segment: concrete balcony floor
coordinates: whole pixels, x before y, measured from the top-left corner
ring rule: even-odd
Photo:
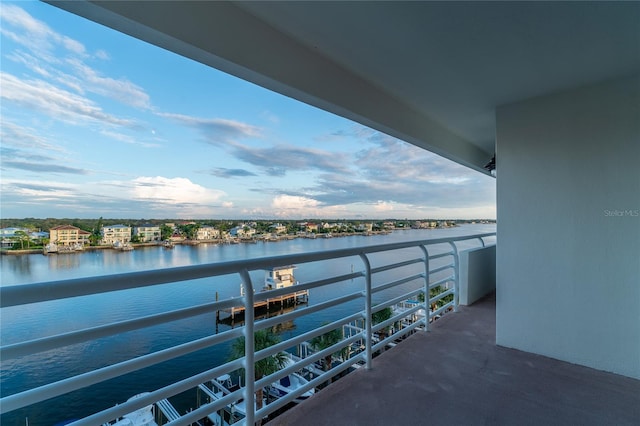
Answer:
[[[629,378],[495,345],[495,294],[469,307],[461,307],[461,312],[447,315],[434,323],[429,333],[416,333],[394,348],[373,359],[373,370],[361,369],[341,379],[269,423],[276,425],[415,425],[431,424],[466,425],[640,425],[640,381]]]

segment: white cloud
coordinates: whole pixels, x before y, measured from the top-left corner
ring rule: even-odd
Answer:
[[[23,65],[37,74],[45,78],[49,78],[52,77],[50,71],[44,66],[40,63],[39,59],[32,55],[25,52],[17,51],[13,51],[5,57],[10,60]]]
[[[62,47],[66,51],[78,55],[85,55],[85,46],[78,41],[62,35],[51,29],[48,25],[41,21],[34,18],[28,13],[19,7],[11,4],[3,4],[0,10],[0,18],[4,23],[1,30],[5,36],[43,57],[47,57],[50,61],[55,61],[55,56],[52,52],[56,46]],[[18,34],[9,30],[7,26],[15,28],[21,33]]]
[[[280,195],[274,198],[272,202],[272,207],[275,209],[291,209],[295,210],[313,208],[318,207],[320,203],[316,200],[302,196]]]
[[[38,200],[38,202],[57,201],[61,199],[68,199],[76,197],[75,190],[72,188],[54,188],[50,189],[38,188],[19,188],[15,192],[19,195],[29,198],[34,198]]]
[[[378,203],[374,205],[374,210],[378,212],[384,212],[393,211],[394,207],[392,203],[382,201],[378,201]]]
[[[140,177],[127,181],[80,181],[73,183],[68,181],[3,179],[0,183],[0,187],[4,213],[9,214],[14,210],[19,211],[23,205],[29,205],[32,217],[67,217],[74,212],[82,212],[83,217],[174,217],[207,218],[220,213],[219,200],[226,193],[198,185],[185,178],[169,178],[158,176],[154,177]]]
[[[258,137],[262,136],[262,129],[249,124],[227,119],[217,118],[202,118],[174,113],[158,113],[159,116],[166,118],[183,125],[197,129],[205,138],[210,143],[217,144],[222,142],[227,143],[235,142],[236,140],[244,138]]]
[[[147,148],[156,148],[160,146],[160,144],[147,142],[142,141],[135,137],[129,135],[114,131],[103,129],[99,131],[103,135],[107,137],[127,144],[141,146]]]
[[[222,191],[213,189],[209,189],[192,182],[186,178],[168,178],[160,176],[152,177],[141,176],[131,181],[131,186],[130,193],[134,199],[159,202],[170,204],[209,204],[218,201],[222,196],[227,195]]]
[[[0,119],[0,139],[5,147],[8,145],[16,147],[27,148],[33,151],[44,150],[48,152],[53,151],[65,152],[60,147],[53,144],[50,141],[47,137],[41,135],[38,130],[18,124],[3,118],[4,119]]]
[[[233,208],[234,204],[235,203],[227,201],[222,203],[222,207],[227,208]]]
[[[13,102],[23,107],[41,112],[52,118],[74,124],[79,124],[87,121],[132,128],[140,127],[135,121],[114,116],[105,112],[97,105],[89,99],[59,88],[41,80],[22,80],[10,74],[0,72],[0,84],[2,88],[0,95],[3,99]]]
[[[58,33],[43,22],[34,18],[21,8],[11,5],[2,7],[2,22],[7,25],[2,25],[2,34],[27,49],[31,54],[17,49],[6,57],[12,60],[23,64],[28,68],[40,75],[71,88],[81,94],[89,92],[104,96],[133,107],[147,109],[152,108],[149,96],[143,89],[125,78],[116,79],[103,76],[97,71],[87,65],[84,61],[88,56],[84,45],[78,41]],[[104,50],[100,49],[95,52],[95,58],[102,60],[110,60],[109,54]],[[71,66],[71,72],[66,72],[61,68],[66,65]],[[10,31],[7,27],[12,27],[15,31]]]
[[[325,206],[320,202],[313,198],[302,196],[282,194],[274,197],[271,203],[271,212],[263,215],[266,217],[277,217],[281,218],[294,219],[316,217],[344,217],[346,210],[345,206]]]
[[[78,59],[72,59],[68,61],[76,71],[82,81],[84,90],[98,94],[137,108],[147,109],[151,108],[150,97],[143,89],[126,79],[115,79],[108,77],[101,76],[98,72]]]
[[[102,60],[109,60],[111,59],[109,53],[104,50],[100,49],[95,52],[95,57]]]

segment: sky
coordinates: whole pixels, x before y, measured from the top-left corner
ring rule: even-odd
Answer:
[[[0,192],[0,216],[4,218],[103,218],[262,219],[345,218],[354,219],[495,218],[495,179],[367,127],[265,89],[40,2],[1,2],[0,7]]]

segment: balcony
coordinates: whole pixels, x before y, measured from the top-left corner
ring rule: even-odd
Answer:
[[[636,2],[472,2],[190,2],[155,2],[152,14],[146,2],[49,1],[56,6],[175,53],[352,120],[441,155],[477,171],[489,173],[483,166],[496,159],[498,229],[502,237],[496,264],[498,344],[640,379],[640,295],[638,259],[640,244],[637,165],[640,154],[638,119],[640,112],[640,59],[638,52],[640,5]]]
[[[9,342],[0,349],[3,364],[9,360],[25,369],[40,359],[56,359],[59,350],[82,368],[79,353],[69,348],[98,346],[101,339],[114,337],[121,342],[112,351],[125,353],[135,342],[123,336],[134,331],[152,341],[158,326],[174,327],[179,321],[211,315],[236,307],[244,308],[244,322],[218,332],[209,327],[207,336],[170,344],[105,365],[32,385],[8,395],[4,390],[0,404],[3,416],[16,412],[28,418],[30,413],[47,412],[40,403],[72,401],[83,391],[109,385],[110,380],[131,377],[131,383],[150,380],[143,371],[168,371],[166,362],[185,362],[183,357],[206,351],[205,361],[194,366],[197,372],[148,389],[149,393],[127,401],[133,390],[123,386],[118,403],[77,420],[74,425],[111,424],[120,417],[153,404],[158,424],[184,425],[203,424],[202,420],[217,413],[236,413],[242,401],[253,400],[257,389],[267,388],[289,374],[312,371],[305,383],[287,396],[269,400],[263,408],[248,409],[235,418],[242,424],[253,424],[256,419],[269,418],[272,424],[421,424],[431,420],[452,424],[636,424],[640,414],[640,381],[496,345],[496,301],[494,292],[473,304],[472,297],[485,283],[481,276],[494,265],[484,256],[492,252],[495,233],[469,236],[359,247],[117,275],[0,288],[3,311],[68,299],[81,302],[85,297],[108,298],[114,293],[147,287],[160,292],[159,285],[199,285],[191,280],[236,276],[242,283],[244,295],[143,316],[130,315],[119,321],[90,326],[79,324],[77,330]],[[292,292],[291,287],[259,292],[253,272],[275,266],[295,265],[303,269],[306,264],[320,266],[314,279],[296,285],[296,291],[311,291],[312,303],[260,320],[251,307]],[[305,318],[314,326],[286,335],[287,339],[270,347],[257,348],[249,337],[259,330],[282,327]],[[261,378],[246,366],[280,353],[302,356]],[[224,344],[245,337],[245,357],[215,363],[209,354],[226,350]],[[342,341],[301,354],[300,348],[313,339],[337,329],[343,329]],[[239,370],[242,387],[218,393],[207,384]],[[174,408],[171,403],[176,396],[193,395],[201,389],[206,394],[187,410]],[[331,262],[339,262],[352,265],[349,273],[336,274]],[[315,394],[296,406],[291,402],[317,388]],[[375,320],[376,313],[389,308],[392,313],[387,319]],[[315,319],[328,312],[336,314],[328,324]],[[328,356],[333,359],[331,370],[322,372],[322,363]],[[338,290],[329,296],[325,289],[338,285]],[[459,306],[458,300],[469,300],[470,306]]]
[[[637,425],[640,418],[640,381],[517,350],[495,345],[495,293],[470,306],[462,307],[458,313],[445,316],[431,326],[430,331],[414,334],[400,345],[374,359],[372,370],[359,370],[339,380],[304,403],[288,411],[269,424],[277,425],[372,425],[383,424],[414,425],[430,423],[460,425],[488,424],[523,425],[559,424],[566,425]]]
[[[305,384],[287,396],[271,401],[263,408],[245,410],[239,421],[250,425],[257,419],[277,414],[303,394],[354,368],[372,368],[374,355],[386,348],[399,347],[390,352],[411,353],[411,339],[400,341],[416,332],[434,326],[436,319],[453,316],[464,288],[465,248],[480,252],[493,249],[494,233],[376,245],[122,274],[4,287],[0,288],[0,304],[13,329],[0,349],[3,366],[15,372],[37,370],[39,376],[7,392],[4,382],[0,407],[4,421],[30,418],[29,424],[37,424],[34,413],[45,413],[45,424],[65,420],[48,417],[49,402],[64,407],[76,405],[91,392],[100,397],[104,389],[113,388],[113,380],[128,380],[129,386],[118,386],[117,400],[89,413],[65,412],[70,418],[83,417],[73,425],[105,424],[153,404],[157,409],[160,424],[168,420],[173,425],[192,424],[224,410],[236,410],[241,401],[253,401],[256,390],[268,387],[288,375],[305,370],[315,373]],[[310,303],[265,319],[258,319],[253,307],[294,292],[291,286],[262,292],[254,273],[284,265],[296,265],[309,279],[295,285],[295,293],[310,291]],[[165,286],[202,287],[210,298],[186,307],[178,307],[169,302],[167,310],[146,315],[127,310],[116,320],[103,314],[117,309],[116,296],[125,301],[141,300],[141,293],[128,293],[146,289],[157,299]],[[22,329],[22,312],[59,309],[67,300],[75,316],[79,306],[95,304],[90,324],[76,319],[73,330],[57,331],[55,326],[41,328],[35,336],[14,332]],[[295,333],[284,333],[286,340],[265,348],[255,347],[252,337],[256,331],[285,327],[303,320],[307,326]],[[292,365],[282,365],[279,370],[261,378],[250,367],[257,361],[282,353],[301,355]],[[204,388],[217,378],[239,371],[243,387],[216,395]],[[241,297],[213,299],[215,277],[223,277],[225,282],[241,282],[243,290]],[[243,307],[244,322],[219,330],[208,321],[234,308]],[[334,330],[343,330],[342,338],[326,347],[300,353],[305,343]],[[117,360],[101,360],[95,365],[86,363],[85,351],[101,347],[101,353],[116,353]],[[229,343],[245,338],[244,356],[228,362]],[[171,365],[191,363],[195,372],[167,380]],[[190,409],[174,409],[170,401],[186,394],[194,395]],[[64,361],[73,367],[61,377],[52,375],[49,369]],[[203,333],[196,337],[184,334],[184,320],[199,327]],[[148,394],[128,400],[140,382],[148,383]],[[323,372],[319,366],[327,357],[334,358],[332,369]],[[171,340],[156,336],[160,327],[175,333]],[[149,348],[148,343],[161,339],[164,346]],[[385,319],[376,319],[376,314],[386,310],[390,313]],[[319,318],[331,313],[331,322],[321,322]],[[194,396],[200,388],[208,399]],[[199,363],[189,357],[202,354]],[[161,377],[165,382],[153,382],[154,377]],[[3,335],[8,327],[3,320]]]

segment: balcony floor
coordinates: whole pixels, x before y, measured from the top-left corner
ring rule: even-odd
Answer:
[[[495,345],[495,294],[469,307],[461,307],[461,312],[447,315],[434,323],[429,333],[416,333],[398,346],[373,359],[373,370],[361,369],[337,381],[308,400],[269,422],[275,425],[417,425],[431,423],[457,425],[497,424],[514,425],[640,425],[640,381],[532,354]]]

